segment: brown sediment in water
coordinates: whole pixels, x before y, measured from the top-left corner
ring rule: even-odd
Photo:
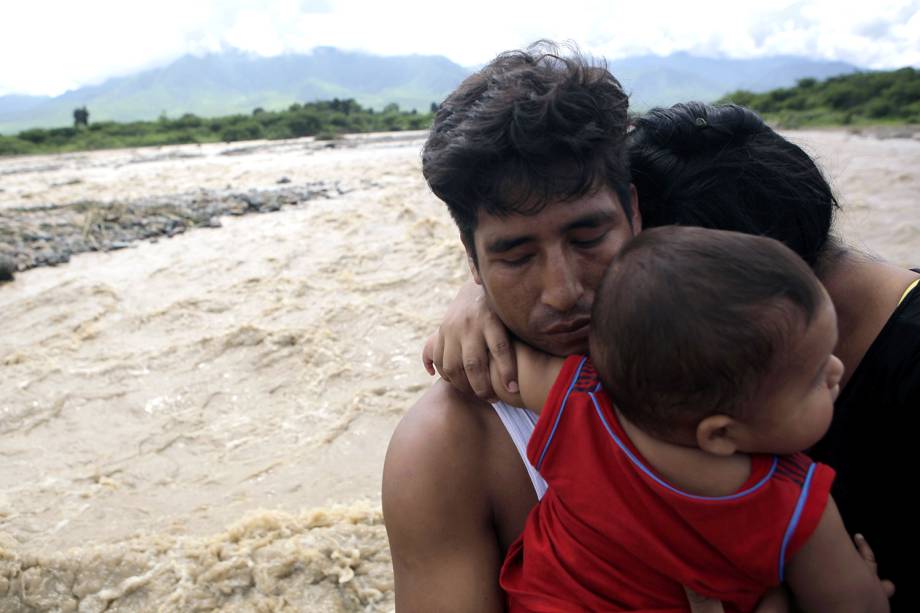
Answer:
[[[378,503],[383,455],[393,426],[431,380],[420,367],[419,348],[467,271],[456,230],[443,206],[428,193],[419,170],[420,134],[399,140],[359,139],[349,147],[308,149],[303,141],[228,146],[214,145],[0,160],[0,208],[139,198],[166,198],[201,188],[245,192],[317,182],[341,185],[340,191],[268,214],[223,218],[221,229],[196,229],[174,237],[111,252],[83,254],[58,267],[27,270],[0,291],[0,611],[66,610],[97,611],[249,610],[386,611],[393,609],[392,572]],[[837,132],[789,133],[816,156],[837,190],[844,209],[837,227],[848,241],[903,265],[919,263],[920,141],[878,140]]]
[[[851,246],[903,266],[920,266],[920,199],[918,195],[920,188],[920,138],[878,138],[841,131],[787,132],[789,137],[817,159],[835,191],[841,206],[835,230]]]
[[[20,554],[0,542],[0,593],[5,593],[4,610],[110,611],[340,611],[373,610],[386,604],[393,588],[387,543],[379,507],[368,502],[292,514],[276,511],[253,512],[226,530],[204,538],[155,534],[130,538],[116,544],[90,545],[54,553]]]

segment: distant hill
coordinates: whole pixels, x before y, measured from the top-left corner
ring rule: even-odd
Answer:
[[[757,93],[794,85],[799,79],[810,77],[818,80],[859,71],[858,67],[848,63],[832,61],[819,61],[797,56],[775,56],[749,59],[711,58],[695,56],[685,53],[675,53],[665,57],[648,55],[610,61],[609,68],[631,95],[631,108],[635,111],[643,111],[656,106],[668,106],[680,101],[697,100],[711,102],[731,91],[745,90]]]
[[[44,96],[38,96],[18,95],[14,94],[12,95],[0,96],[0,116],[7,113],[15,113],[24,111],[28,111],[50,100],[52,97]]]
[[[54,98],[36,98],[21,96],[0,96],[0,132],[9,133],[36,126],[63,126],[72,124],[72,109],[86,105],[90,112],[90,121],[106,120],[125,121],[155,119],[163,113],[175,118],[189,112],[204,117],[250,112],[258,106],[270,111],[286,108],[292,103],[337,98],[354,98],[361,106],[381,109],[393,102],[405,109],[428,110],[431,103],[440,101],[468,74],[467,70],[441,56],[380,56],[321,47],[311,53],[263,57],[237,51],[201,56],[186,55],[166,66],[123,77],[110,79],[99,85],[83,87]]]
[[[471,71],[441,56],[380,56],[320,46],[311,53],[263,57],[234,50],[202,56],[184,56],[165,66],[71,91],[54,98],[13,95],[0,97],[0,133],[12,133],[31,127],[70,126],[74,107],[88,106],[91,122],[105,120],[126,121],[155,119],[164,113],[173,118],[189,112],[204,118],[251,112],[256,107],[272,110],[284,109],[294,102],[352,98],[364,107],[380,109],[393,102],[404,109],[428,110],[431,102],[439,102]],[[632,95],[632,108],[637,111],[691,99],[712,101],[731,91],[742,89],[757,92],[791,86],[804,76],[820,79],[859,70],[848,63],[816,61],[792,55],[753,59],[704,58],[678,52],[667,57],[641,56],[612,61],[609,67]]]

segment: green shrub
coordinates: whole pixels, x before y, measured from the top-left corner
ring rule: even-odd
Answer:
[[[35,144],[43,144],[48,138],[48,133],[43,129],[34,128],[36,129],[30,129],[23,131],[18,134],[18,139]]]
[[[300,137],[314,135],[322,129],[323,123],[319,115],[309,112],[300,112],[290,117],[286,122],[287,128],[291,137]]]
[[[178,128],[197,128],[204,125],[204,120],[193,114],[189,113],[183,115],[172,123],[172,125]]]
[[[35,150],[33,144],[17,137],[4,136],[0,135],[0,155],[18,155],[31,153]]]
[[[316,135],[320,140],[338,138],[345,133],[390,130],[420,129],[430,125],[432,114],[414,111],[401,111],[396,103],[387,105],[384,113],[362,108],[354,99],[337,99],[293,104],[285,111],[271,111],[255,108],[252,114],[205,118],[188,113],[174,119],[163,113],[154,121],[115,122],[109,121],[94,122],[86,129],[62,128],[25,130],[15,137],[0,137],[0,155],[6,155],[126,147],[153,146],[172,144],[215,142],[220,140],[228,142],[265,138],[274,139],[291,138]]]
[[[913,122],[920,111],[920,72],[911,67],[898,70],[883,72],[863,72],[833,77],[820,82],[814,79],[800,79],[795,87],[779,89],[759,94],[741,91],[726,95],[720,102],[732,101],[754,109],[786,127],[813,125],[844,125],[863,123],[868,121],[897,122]]]
[[[231,142],[245,140],[253,140],[262,138],[263,134],[262,127],[258,122],[252,121],[245,121],[241,122],[237,122],[223,129],[220,137],[223,142]]]
[[[871,101],[865,105],[865,111],[868,116],[877,119],[888,117],[893,114],[893,105],[888,99],[877,99]]]

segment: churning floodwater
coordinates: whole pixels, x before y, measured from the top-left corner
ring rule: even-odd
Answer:
[[[220,228],[202,228],[109,252],[75,255],[69,263],[20,272],[14,282],[0,285],[0,611],[390,611],[393,607],[393,580],[378,494],[386,443],[399,418],[430,383],[419,361],[420,346],[468,271],[454,225],[420,178],[421,134],[357,138],[326,148],[308,140],[97,152],[0,160],[0,210],[8,211],[82,202],[120,203],[214,190],[274,190],[280,186],[324,182],[337,187],[329,194],[270,213],[223,217]],[[819,160],[837,191],[843,208],[837,229],[849,243],[903,265],[920,263],[920,140],[882,140],[839,132],[789,133]],[[38,230],[54,234],[50,222]]]

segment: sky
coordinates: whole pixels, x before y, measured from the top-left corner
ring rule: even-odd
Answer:
[[[5,0],[0,7],[0,23],[4,24],[0,45],[0,94],[58,95],[68,90],[169,63],[187,53],[202,54],[234,47],[261,55],[308,52],[318,45],[385,55],[418,54],[443,55],[464,66],[481,65],[503,50],[522,47],[539,38],[574,42],[586,53],[611,59],[649,53],[665,55],[679,50],[706,56],[749,58],[782,53],[845,61],[867,68],[920,67],[920,0],[877,0],[851,3],[840,0],[626,0],[565,0],[561,2],[482,0],[439,2],[431,0]]]

